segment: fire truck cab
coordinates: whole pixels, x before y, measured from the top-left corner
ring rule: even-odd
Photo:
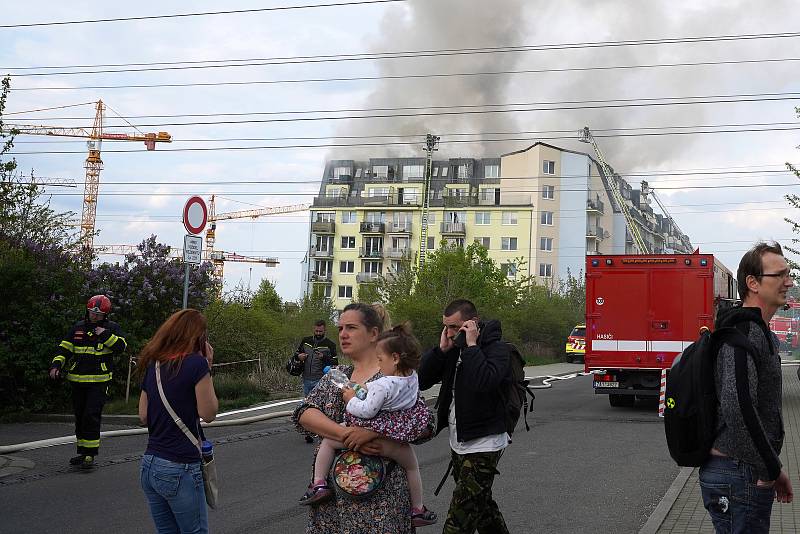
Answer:
[[[717,306],[733,304],[736,294],[736,281],[732,273],[711,255],[695,253],[691,254],[619,255],[588,256],[586,260],[586,339],[585,370],[593,373],[593,386],[595,393],[608,395],[611,406],[633,406],[636,397],[658,397],[662,369],[669,368],[678,354],[698,338],[701,326],[712,328]]]

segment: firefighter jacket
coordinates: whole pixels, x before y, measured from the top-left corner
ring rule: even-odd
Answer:
[[[79,321],[71,328],[68,334],[58,347],[58,354],[52,359],[51,368],[63,369],[68,381],[79,383],[101,383],[112,380],[113,363],[112,359],[113,355],[122,353],[126,349],[127,345],[119,324],[106,320],[96,324],[92,324],[85,321]],[[94,329],[99,326],[106,329],[100,334],[96,334]]]

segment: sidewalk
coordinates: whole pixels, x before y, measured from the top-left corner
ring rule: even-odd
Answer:
[[[770,533],[792,533],[800,531],[800,465],[800,382],[797,378],[797,366],[783,366],[783,416],[785,428],[785,439],[780,459],[793,485],[795,493],[794,503],[788,504],[774,503],[772,512]],[[682,478],[685,482],[673,502],[666,516],[656,532],[673,534],[694,533],[709,533],[713,534],[714,530],[707,513],[702,504],[698,479],[698,468],[685,468],[675,481],[679,484]],[[671,497],[669,491],[664,501]]]

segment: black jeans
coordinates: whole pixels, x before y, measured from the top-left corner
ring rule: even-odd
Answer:
[[[769,533],[771,512],[775,496],[774,487],[760,487],[756,485],[757,478],[752,465],[732,458],[712,456],[700,469],[699,478],[704,506],[709,513],[717,534],[765,534]]]
[[[77,454],[82,455],[97,456],[99,448],[102,410],[107,399],[108,383],[72,383],[72,395],[75,420],[75,431],[77,442]]]

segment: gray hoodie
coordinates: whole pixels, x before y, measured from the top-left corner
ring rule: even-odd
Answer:
[[[765,325],[759,308],[747,307],[735,307],[719,312],[716,327],[735,327],[746,336],[755,350],[756,356],[726,343],[722,345],[717,357],[715,378],[718,398],[717,436],[712,447],[731,457],[753,465],[760,480],[775,480],[780,472],[781,464],[779,457],[784,437],[782,414],[782,378],[777,338]],[[740,362],[740,375],[737,381],[736,364],[737,355]]]

